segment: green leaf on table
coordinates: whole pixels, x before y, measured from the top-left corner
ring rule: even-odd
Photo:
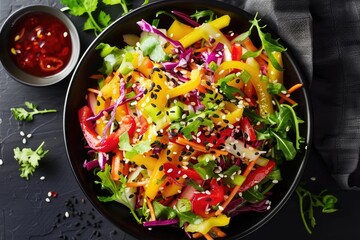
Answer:
[[[33,175],[36,169],[39,165],[39,161],[47,154],[48,150],[43,150],[43,146],[46,142],[42,142],[38,148],[35,151],[30,148],[25,148],[21,149],[17,146],[14,150],[13,148],[14,156],[15,160],[19,163],[21,172],[20,176],[25,179],[28,180],[30,175]]]

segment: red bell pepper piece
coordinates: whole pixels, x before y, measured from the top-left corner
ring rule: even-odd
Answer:
[[[243,116],[240,121],[240,127],[244,135],[246,141],[256,141],[256,135],[255,131],[248,118],[244,116]]]
[[[201,141],[201,143],[204,143],[205,141],[209,143],[214,144],[212,147],[212,148],[216,148],[225,142],[227,138],[231,136],[233,131],[233,129],[227,128],[226,129],[222,129],[220,133],[219,134],[211,135],[208,137],[207,137],[203,134],[202,133],[199,137]]]
[[[143,135],[147,130],[148,129],[148,125],[149,125],[146,118],[142,115],[139,118],[139,125],[140,123],[139,130],[139,135]]]
[[[275,161],[269,160],[266,166],[259,166],[254,170],[250,172],[241,186],[239,190],[241,192],[245,191],[250,188],[257,184],[265,178],[272,170],[275,166],[276,165]]]
[[[237,43],[235,43],[231,45],[231,50],[232,60],[236,61],[240,61],[242,57],[242,46],[239,44]]]
[[[192,209],[194,213],[202,217],[206,217],[210,216],[205,213],[207,207],[210,206],[214,206],[218,204],[224,200],[224,189],[220,182],[216,181],[216,179],[211,179],[210,182],[210,188],[209,193],[211,194],[205,193],[203,193],[195,194],[193,199],[192,200]]]
[[[199,180],[203,180],[199,174],[195,170],[191,168],[185,169],[177,167],[175,164],[167,162],[168,163],[164,163],[163,166],[164,171],[168,178],[172,178],[170,179],[176,181],[176,178],[179,178],[184,176],[185,175],[189,178],[195,181]]]
[[[92,111],[88,106],[84,106],[78,111],[78,115],[81,128],[84,136],[89,146],[93,149],[102,152],[108,152],[114,150],[117,146],[118,148],[119,138],[123,133],[127,131],[130,137],[134,135],[135,129],[135,122],[132,116],[125,116],[122,120],[122,122],[117,130],[109,135],[103,142],[99,136],[94,130],[90,121],[87,121],[88,118],[92,116]]]

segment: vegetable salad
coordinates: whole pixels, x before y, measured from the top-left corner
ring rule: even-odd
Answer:
[[[272,187],[282,180],[279,165],[284,161],[292,160],[301,149],[303,139],[298,132],[302,120],[296,116],[296,103],[289,95],[301,87],[300,83],[286,89],[283,71],[282,54],[286,49],[259,25],[260,20],[255,16],[248,31],[238,33],[236,29],[224,31],[231,21],[228,15],[216,16],[212,11],[198,11],[191,15],[176,11],[157,13],[166,15],[173,22],[168,29],[160,28],[161,23],[156,19],[150,23],[143,19],[136,23],[142,31],[140,35],[127,34],[123,35],[126,46],[122,48],[103,43],[96,46],[104,62],[98,72],[89,77],[96,87],[89,87],[86,97],[88,104],[79,109],[79,120],[88,152],[84,167],[97,175],[96,182],[109,194],[97,197],[102,202],[116,201],[126,206],[139,224],[149,228],[165,225],[182,228],[190,238],[204,237],[208,239],[227,236],[223,227],[229,225],[232,217],[247,211],[268,211],[271,203],[269,197]],[[257,47],[251,40],[252,31],[257,31],[261,44]]]

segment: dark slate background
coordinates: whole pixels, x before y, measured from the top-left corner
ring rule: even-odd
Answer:
[[[89,203],[80,189],[72,172],[65,151],[62,128],[62,111],[69,78],[53,86],[39,88],[26,86],[11,79],[0,63],[0,158],[4,162],[0,167],[0,240],[36,239],[117,239],[130,240],[135,239],[126,234],[101,216]],[[323,214],[316,208],[315,215],[317,224],[312,236],[308,234],[302,224],[299,212],[299,204],[295,192],[277,215],[256,232],[245,238],[245,240],[258,239],[323,239],[358,239],[360,235],[360,230],[358,226],[360,218],[360,192],[341,190],[332,178],[317,153],[313,152],[306,169],[302,180],[307,182],[307,187],[315,193],[325,189],[339,198],[338,207],[340,211],[330,214]],[[17,163],[13,157],[13,148],[18,147],[28,147],[35,148],[43,141],[47,142],[44,147],[50,151],[40,163],[40,167],[28,181],[20,178]],[[31,123],[20,123],[11,116],[10,108],[23,105],[24,101],[30,101],[36,103],[42,108],[55,108],[59,112],[38,117]],[[0,24],[2,24],[9,14],[23,6],[34,4],[50,5],[56,8],[63,8],[59,0],[0,0]],[[85,33],[81,31],[83,18],[69,16],[79,30],[83,52],[93,38],[92,33]],[[24,146],[20,131],[33,134]],[[49,192],[54,192],[56,196],[47,197]],[[50,198],[50,202],[46,202],[46,198]],[[41,180],[42,175],[45,179]]]

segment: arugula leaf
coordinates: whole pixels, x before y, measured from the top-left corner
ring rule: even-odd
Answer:
[[[130,159],[135,156],[139,154],[142,154],[150,150],[151,150],[151,140],[149,139],[140,141],[134,145],[131,145],[130,143],[129,136],[127,132],[125,132],[120,136],[119,143],[119,149],[125,151],[125,158]]]
[[[34,173],[36,169],[39,165],[39,161],[47,154],[48,150],[45,150],[42,148],[45,143],[46,142],[42,142],[38,148],[34,151],[30,148],[25,148],[21,149],[17,146],[14,150],[13,148],[14,156],[15,160],[17,160],[20,166],[20,170],[21,172],[20,177],[24,178],[27,180],[29,179],[29,175]]]
[[[116,182],[111,178],[111,174],[110,173],[111,169],[110,165],[106,164],[105,167],[104,171],[98,171],[96,175],[100,178],[101,181],[95,181],[95,183],[100,184],[101,184],[101,188],[109,191],[112,195],[108,196],[98,196],[99,201],[106,202],[116,201],[124,205],[129,208],[132,214],[138,223],[141,223],[141,221],[138,217],[134,209],[134,205],[131,203],[133,197],[134,199],[134,195],[131,191],[132,189],[126,187],[127,178],[125,176],[121,175],[120,176],[120,182]]]
[[[153,205],[156,217],[158,218],[169,219],[173,219],[177,217],[179,220],[179,226],[182,227],[186,222],[189,223],[198,224],[202,222],[203,220],[201,217],[195,214],[190,210],[186,211],[188,208],[183,206],[190,204],[191,206],[190,200],[186,199],[178,199],[182,201],[180,204],[182,205],[182,206],[178,205],[178,204],[172,208],[168,207],[167,207],[156,201],[153,201]]]
[[[56,112],[58,111],[54,109],[46,110],[48,109],[39,110],[37,105],[27,101],[26,100],[25,105],[30,111],[27,110],[21,107],[18,107],[10,108],[12,114],[16,120],[21,121],[32,121],[34,117],[34,115],[41,114]]]
[[[314,228],[316,225],[316,220],[314,214],[314,207],[320,207],[323,213],[332,213],[337,211],[338,209],[334,208],[338,200],[337,197],[331,194],[325,194],[326,190],[321,191],[318,195],[314,194],[305,188],[304,183],[300,184],[296,189],[297,196],[298,194],[300,212],[303,223],[305,227],[309,234],[313,234],[311,228]],[[308,209],[309,210],[305,211],[306,204],[308,202]],[[309,201],[306,202],[306,199]],[[309,224],[307,224],[310,223],[310,227]]]
[[[292,142],[286,139],[281,137],[273,131],[271,133],[276,139],[276,148],[277,150],[281,150],[283,152],[285,159],[290,160],[294,159],[297,153],[297,152]]]
[[[303,120],[299,119],[296,114],[293,108],[296,106],[291,106],[287,104],[278,104],[279,110],[266,118],[268,119],[262,120],[258,116],[256,121],[261,121],[265,125],[264,129],[256,131],[257,137],[258,140],[262,140],[274,138],[276,139],[276,149],[282,152],[286,160],[290,160],[294,159],[296,155],[298,150],[300,149],[300,144],[305,140],[300,135],[299,128],[299,124],[303,122]],[[289,134],[288,134],[291,128],[295,134],[295,139],[291,140]],[[249,115],[256,118],[255,113],[248,111],[244,111],[245,115]]]
[[[213,20],[215,15],[213,11],[211,10],[204,10],[202,11],[197,11],[193,14],[189,16],[192,18],[195,18],[198,23],[200,19],[200,18],[207,17],[209,18],[204,22],[209,22]]]
[[[255,186],[243,192],[242,197],[247,201],[251,203],[256,203],[261,201],[266,198],[265,197],[263,193],[260,190],[256,184],[256,188]]]
[[[286,51],[286,48],[279,43],[279,39],[276,39],[276,40],[272,38],[270,33],[266,33],[261,30],[267,26],[260,26],[259,23],[262,20],[257,18],[258,13],[257,12],[253,20],[250,20],[251,25],[248,31],[245,32],[233,40],[233,42],[239,42],[243,41],[248,37],[250,36],[253,29],[255,27],[256,29],[261,42],[262,48],[255,52],[249,51],[243,54],[242,58],[245,59],[251,57],[256,57],[260,55],[263,50],[265,51],[271,63],[277,70],[282,71],[283,69],[277,61],[273,54],[275,52],[281,52]]]

